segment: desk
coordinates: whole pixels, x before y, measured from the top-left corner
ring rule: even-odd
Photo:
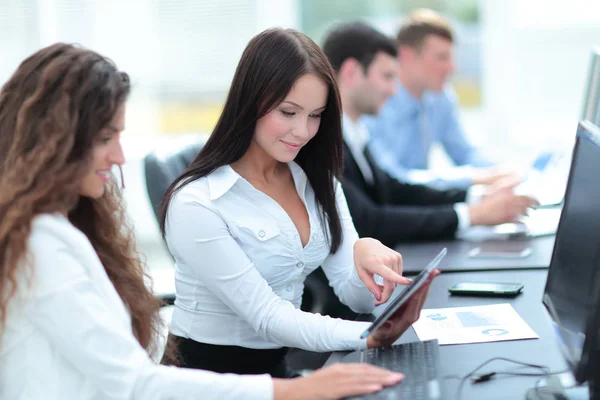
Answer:
[[[520,240],[526,242],[532,249],[532,253],[528,257],[511,259],[507,258],[472,258],[468,256],[469,251],[485,242],[480,242],[461,240],[453,240],[417,243],[407,243],[401,244],[394,249],[403,255],[404,272],[411,274],[418,273],[424,268],[443,247],[448,248],[448,254],[441,263],[439,268],[444,272],[460,272],[490,270],[525,269],[531,269],[548,268],[551,258],[555,236],[543,236],[534,238],[505,239],[512,241]],[[501,242],[503,240],[495,240]]]
[[[424,308],[452,307],[504,303],[510,303],[520,315],[534,330],[541,339],[458,345],[440,346],[440,354],[442,375],[458,375],[462,377],[490,358],[501,356],[548,367],[552,371],[566,370],[567,365],[557,346],[548,315],[541,301],[546,279],[547,270],[515,270],[511,271],[492,271],[486,272],[442,274],[434,280]],[[526,391],[533,386],[540,377],[498,377],[488,382],[476,385],[466,382],[463,386],[461,399],[482,399],[491,400],[524,399]],[[447,288],[458,282],[466,280],[520,282],[525,285],[523,293],[514,299],[500,298],[460,297],[448,295]],[[500,361],[496,361],[482,370],[487,372],[513,370],[516,365]],[[449,393],[447,399],[454,400],[459,383],[458,379],[450,379],[445,383]],[[418,340],[412,328],[399,339],[398,344]],[[346,354],[342,352],[334,352],[326,363],[328,364],[339,361]]]

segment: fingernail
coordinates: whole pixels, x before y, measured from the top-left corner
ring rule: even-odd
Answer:
[[[391,373],[389,379],[394,381],[399,380],[404,378],[404,375],[400,373]]]

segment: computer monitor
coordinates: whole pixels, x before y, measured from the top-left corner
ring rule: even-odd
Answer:
[[[600,327],[600,230],[600,128],[585,121],[579,124],[565,196],[563,209],[559,224],[543,297],[543,302],[551,317],[559,345],[577,383],[595,382],[589,389],[596,388],[596,359],[600,348],[598,331]]]
[[[600,127],[600,47],[596,47],[591,50],[590,63],[586,85],[581,120],[587,120]]]

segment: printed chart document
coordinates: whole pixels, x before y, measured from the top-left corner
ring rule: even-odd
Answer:
[[[417,335],[421,341],[433,339],[438,339],[440,345],[462,344],[526,339],[535,339],[540,338],[519,315],[510,304],[495,304],[493,305],[432,309],[425,309],[421,311],[420,318],[413,326]]]

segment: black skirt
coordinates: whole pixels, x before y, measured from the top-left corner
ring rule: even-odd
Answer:
[[[197,342],[191,339],[169,335],[167,346],[174,346],[177,356],[177,360],[172,360],[164,357],[161,363],[168,365],[176,365],[180,367],[206,370],[221,373],[232,373],[245,375],[254,374],[269,374],[275,378],[293,378],[301,376],[286,364],[285,359],[288,348],[272,349],[254,349],[236,346],[215,345]]]

